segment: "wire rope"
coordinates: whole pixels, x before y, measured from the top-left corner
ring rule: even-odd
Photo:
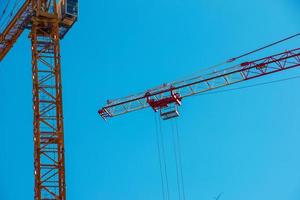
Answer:
[[[192,79],[194,75],[195,76],[199,75],[202,72],[204,72],[212,70],[217,68],[221,66],[225,66],[225,65],[233,62],[239,59],[247,56],[257,52],[265,49],[276,45],[282,43],[286,41],[294,38],[300,36],[300,33],[296,33],[298,34],[295,34],[285,38],[272,43],[264,46],[260,48],[250,51],[241,55],[230,59],[224,62],[222,62],[218,64],[211,66],[207,68],[201,69],[194,73],[189,75],[182,78],[177,81],[172,82],[171,84],[177,83],[183,80],[188,79]]]
[[[164,181],[163,168],[162,163],[161,152],[159,132],[158,123],[157,115],[155,114],[154,114],[156,129],[156,144],[158,153],[159,161],[160,172],[161,180],[162,190],[163,200],[167,199],[166,198],[166,193]]]
[[[183,175],[182,160],[182,155],[180,139],[179,132],[178,122],[176,118],[175,120],[176,134],[177,143],[178,155],[178,157],[179,163],[181,183],[182,187],[182,192],[183,200],[186,200],[186,197],[185,188]]]
[[[172,134],[173,148],[175,158],[176,174],[177,181],[178,195],[178,199],[181,200],[181,195],[182,197],[181,190],[180,175],[179,164],[178,151],[178,147],[176,137],[174,120],[171,121],[172,130]]]
[[[165,176],[166,182],[166,194],[167,198],[165,199],[169,200],[170,198],[169,183],[167,169],[166,155],[165,150],[165,146],[164,137],[161,124],[161,120],[160,119],[158,120],[159,128],[161,143],[162,151],[162,155],[164,166],[163,165],[164,169]]]
[[[7,20],[3,20],[3,19],[5,15],[11,0],[8,0],[4,8],[0,17],[0,23],[1,21],[0,28],[0,32],[3,32],[1,31],[3,26],[4,26],[4,23],[5,25]]]
[[[231,59],[227,61],[230,62],[237,60],[241,58],[257,52],[270,47],[286,41],[296,37],[300,35],[300,33],[296,33],[298,34],[295,34],[291,36],[285,38],[272,43],[268,45],[266,45],[262,47],[246,53],[239,56]]]
[[[15,0],[11,10],[10,9],[10,13],[6,16],[5,20],[2,20],[2,23],[0,25],[0,33],[4,27],[5,28],[6,25],[9,24],[9,23],[13,17],[14,11],[15,13],[16,7],[17,9],[22,1],[23,0],[21,0]],[[1,20],[4,16],[7,10],[8,6],[11,1],[12,0],[8,0],[8,2],[5,9],[5,12],[3,12],[1,17],[0,18],[0,23],[1,21]]]
[[[11,0],[8,0],[4,8],[0,17],[0,22],[1,20],[5,14],[9,4]]]

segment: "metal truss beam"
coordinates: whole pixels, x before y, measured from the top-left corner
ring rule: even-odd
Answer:
[[[101,117],[105,119],[138,110],[146,108],[150,106],[156,111],[164,108],[172,104],[176,103],[173,97],[174,101],[169,102],[172,96],[176,95],[178,100],[180,99],[219,88],[241,82],[267,75],[286,70],[300,66],[300,48],[299,48],[283,52],[278,54],[247,62],[242,63],[233,67],[227,68],[217,71],[205,74],[188,79],[165,84],[156,88],[148,90],[142,93],[114,100],[109,100],[105,106],[98,111]],[[152,105],[164,105],[160,107],[154,106]],[[151,99],[151,104],[149,104],[149,99]]]
[[[0,61],[3,59],[12,47],[24,30],[28,26],[31,21],[31,17],[33,13],[32,11],[32,7],[31,0],[26,0],[22,6],[11,21],[6,27],[2,33],[0,31]]]

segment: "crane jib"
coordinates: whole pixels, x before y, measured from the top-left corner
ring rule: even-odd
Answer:
[[[292,50],[286,51],[270,56],[251,61],[244,62],[236,66],[194,77],[181,81],[169,83],[155,89],[151,89],[146,92],[108,102],[108,104],[98,111],[101,117],[105,119],[111,117],[117,116],[148,107],[152,107],[154,111],[160,110],[161,112],[165,109],[170,109],[172,106],[177,113],[177,108],[181,103],[182,98],[205,92],[236,83],[256,78],[270,74],[300,66],[300,47]],[[173,98],[175,94],[177,98]]]

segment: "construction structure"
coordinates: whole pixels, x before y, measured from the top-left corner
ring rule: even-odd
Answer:
[[[62,99],[62,82],[61,73],[60,42],[72,27],[77,20],[78,14],[78,0],[24,0],[24,2],[3,30],[0,29],[0,61],[3,60],[21,35],[27,28],[30,32],[32,59],[33,100],[34,120],[34,175],[35,179],[34,196],[34,200],[66,200],[65,162],[64,147],[64,133]],[[167,120],[179,116],[179,108],[184,98],[253,79],[294,68],[300,67],[300,49],[297,48],[281,52],[277,54],[241,63],[227,68],[222,68],[204,74],[179,81],[168,83],[141,93],[114,100],[109,100],[106,105],[98,111],[101,117],[105,119],[150,107],[156,112],[159,112],[162,119]],[[247,55],[300,35],[300,33],[293,36],[241,56],[230,59],[223,64],[230,64]]]
[[[178,108],[181,104],[183,98],[206,92],[227,86],[254,79],[271,74],[276,73],[290,69],[295,68],[300,66],[300,48],[289,50],[273,55],[246,62],[243,62],[227,68],[223,66],[233,63],[239,59],[263,50],[296,37],[300,36],[299,33],[283,39],[271,44],[234,58],[229,59],[225,62],[210,68],[207,73],[182,80],[164,84],[158,87],[150,89],[142,93],[132,95],[114,100],[108,100],[106,105],[99,110],[98,112],[101,117],[106,120],[109,118],[150,107],[156,112],[160,112],[160,115],[163,120],[167,120],[179,116]]]
[[[295,68],[300,66],[300,48],[288,50],[272,55],[257,59],[253,59],[235,64],[239,59],[244,58],[255,53],[300,36],[300,33],[296,34],[255,50],[230,59],[220,64],[205,69],[193,76],[181,80],[163,84],[157,87],[149,89],[144,92],[113,100],[108,100],[105,106],[98,110],[99,115],[105,120],[121,115],[151,107],[154,112],[158,112],[162,120],[167,120],[175,118],[179,116],[179,108],[182,104],[182,100],[188,97],[204,93],[211,93],[210,91],[265,76]],[[161,121],[155,116],[157,150],[158,154],[162,189],[162,199],[169,200],[171,195],[167,166],[166,153],[166,149],[167,144],[165,139],[166,135],[163,133]],[[176,166],[177,191],[179,200],[186,200],[186,195],[183,174],[179,132],[178,125],[176,120],[171,120],[171,138],[174,154],[175,162],[171,166]],[[289,80],[295,78],[299,78],[299,76],[283,79],[277,81]],[[252,86],[276,82],[275,81],[257,84]],[[220,193],[215,199],[220,199],[223,193]],[[240,89],[244,87],[238,88],[231,88],[231,90]]]
[[[179,108],[182,104],[182,99],[199,94],[211,93],[211,91],[228,86],[233,85],[250,80],[295,68],[300,66],[300,48],[288,50],[272,55],[256,59],[251,59],[245,62],[245,58],[258,52],[300,36],[300,33],[296,34],[255,50],[230,59],[220,64],[202,70],[195,75],[181,80],[163,84],[157,87],[149,89],[144,92],[113,100],[108,100],[105,106],[98,110],[99,115],[105,120],[121,115],[151,107],[154,112],[158,112],[162,120],[169,120],[179,116]],[[157,151],[158,153],[162,192],[162,199],[167,200],[171,199],[171,192],[168,175],[169,174],[167,165],[166,152],[167,143],[165,137],[167,136],[163,131],[161,122],[156,114],[155,118]],[[169,166],[176,166],[176,173],[178,200],[186,200],[186,195],[184,183],[180,142],[179,132],[177,120],[171,120],[171,138],[169,138],[174,154],[175,162]],[[283,79],[277,81],[289,80],[293,78],[299,78],[299,76]],[[240,58],[244,58],[242,62],[235,64]],[[223,193],[220,193],[215,199],[220,199]],[[240,89],[244,87],[238,88],[231,88],[231,90]],[[266,84],[271,82],[256,84],[257,85]]]
[[[0,33],[0,61],[4,58],[13,46],[20,36],[26,29],[30,30],[32,58],[33,101],[34,119],[34,175],[35,179],[34,200],[66,200],[65,168],[64,145],[64,133],[63,120],[62,97],[60,49],[60,41],[72,27],[77,20],[78,10],[78,0],[25,0],[19,9],[5,27]]]

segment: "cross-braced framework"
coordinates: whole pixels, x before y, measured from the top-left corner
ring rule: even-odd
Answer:
[[[34,138],[35,182],[35,200],[65,200],[66,198],[65,186],[64,145],[63,118],[62,103],[62,91],[61,78],[60,59],[59,36],[59,29],[57,20],[49,21],[45,23],[45,21],[40,22],[38,18],[33,20],[31,35],[32,45],[33,95],[34,123]]]
[[[248,62],[242,63],[233,67],[227,68],[179,81],[172,82],[147,91],[145,92],[114,100],[109,100],[105,106],[98,111],[101,117],[105,119],[128,113],[134,111],[146,108],[150,106],[156,111],[168,108],[174,103],[180,105],[182,98],[188,97],[197,94],[202,93],[223,87],[252,79],[286,70],[298,67],[300,66],[300,47],[289,51],[287,51],[274,55]],[[178,114],[174,115],[178,117]]]
[[[66,200],[66,195],[64,149],[63,115],[62,108],[62,95],[59,42],[72,27],[77,20],[78,10],[78,0],[24,0],[23,5],[21,1],[16,1],[14,5],[20,5],[19,9],[14,16],[11,14],[11,19],[4,23],[8,23],[0,27],[0,61],[2,61],[25,29],[29,29],[32,43],[33,100],[34,118],[34,159],[35,193],[34,200]]]

